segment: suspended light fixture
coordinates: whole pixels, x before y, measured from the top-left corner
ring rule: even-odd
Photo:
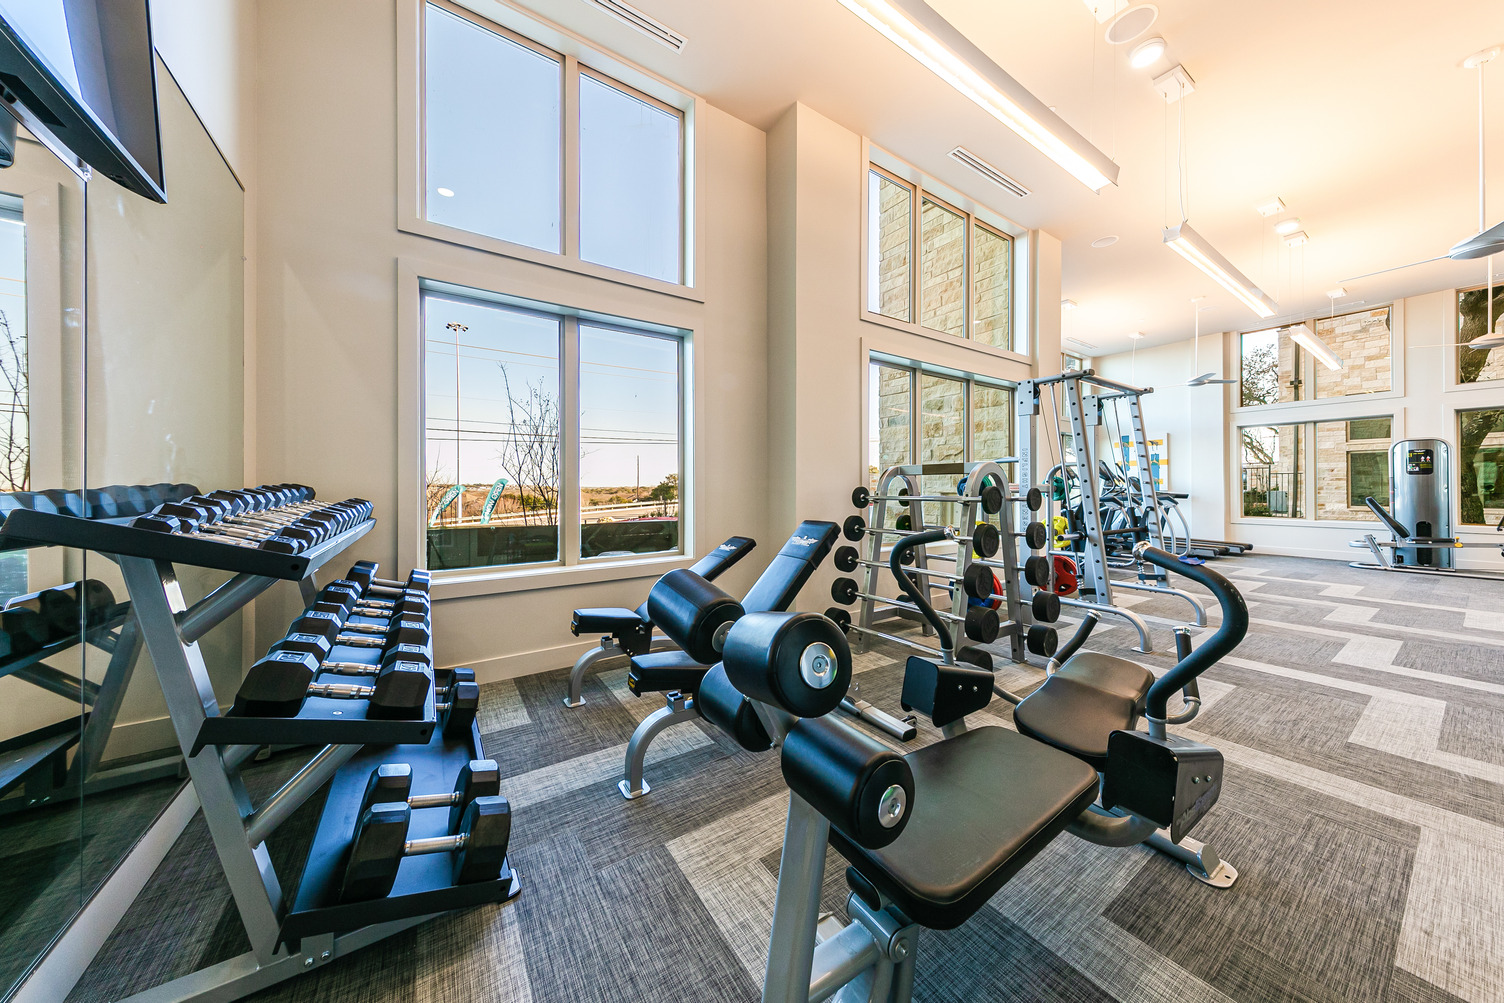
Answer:
[[[1193,310],[1194,347],[1193,352],[1193,373],[1199,368],[1199,315],[1205,308],[1201,304],[1205,299],[1204,295],[1192,298]],[[1191,387],[1198,387],[1213,385],[1234,384],[1236,380],[1219,378],[1214,371],[1194,376],[1188,380],[1186,386]]]
[[[1302,324],[1293,326],[1288,329],[1292,340],[1311,354],[1329,370],[1338,371],[1343,369],[1343,361],[1308,327]]]
[[[1084,138],[922,0],[838,0],[841,4],[1094,191],[1116,183],[1119,166]]]
[[[1214,280],[1262,318],[1273,317],[1277,311],[1277,305],[1192,228],[1187,221],[1176,226],[1163,228],[1163,242]]]

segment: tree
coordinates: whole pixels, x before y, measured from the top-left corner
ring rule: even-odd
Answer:
[[[1459,423],[1459,453],[1461,496],[1460,515],[1462,524],[1481,524],[1486,521],[1483,499],[1478,486],[1476,458],[1488,435],[1498,429],[1504,416],[1504,410],[1491,410],[1464,412]],[[1504,288],[1495,288],[1491,312],[1488,307],[1486,290],[1481,289],[1464,292],[1459,298],[1459,343],[1468,343],[1488,332],[1488,322],[1490,315],[1496,322],[1504,313]],[[1464,384],[1476,382],[1489,358],[1490,352],[1458,347],[1459,381]]]
[[[534,383],[525,383],[519,394],[512,391],[507,364],[497,363],[502,375],[508,408],[509,422],[496,455],[504,474],[517,489],[518,505],[524,524],[557,525],[557,514],[560,455],[559,443],[560,409],[556,394],[545,387],[542,377]]]
[[[1245,353],[1242,360],[1241,401],[1242,406],[1277,403],[1279,399],[1279,370],[1277,343],[1271,342],[1254,347]]]
[[[661,502],[660,511],[666,516],[669,502],[678,500],[678,475],[674,473],[666,476],[648,495],[648,500]]]
[[[0,491],[29,491],[30,471],[29,428],[29,381],[25,338],[16,334],[3,311],[0,311],[0,396],[9,397],[9,406],[0,417]]]

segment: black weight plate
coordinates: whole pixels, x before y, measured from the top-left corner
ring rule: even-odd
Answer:
[[[970,564],[963,575],[963,587],[968,597],[980,600],[987,600],[991,598],[994,586],[994,580],[991,570],[979,564]]]
[[[851,617],[849,612],[841,607],[828,607],[824,613],[825,617],[835,623],[844,633],[849,629],[851,622]]]
[[[867,525],[863,516],[857,514],[847,517],[843,524],[843,534],[845,538],[854,542],[861,541],[866,533]]]
[[[970,606],[967,611],[964,627],[967,638],[978,643],[990,643],[996,639],[1000,630],[1000,621],[997,611],[988,607]]]
[[[1000,512],[1004,501],[1004,497],[1001,489],[995,485],[987,485],[982,490],[981,497],[981,505],[985,513],[994,514]]]
[[[1035,512],[1039,511],[1043,503],[1043,497],[1042,493],[1038,487],[1031,487],[1027,493],[1026,498],[1026,505],[1030,512]]]
[[[1058,595],[1047,591],[1039,591],[1034,594],[1031,604],[1032,613],[1035,620],[1044,623],[1052,623],[1058,620],[1060,615],[1060,603]]]
[[[1046,588],[1049,572],[1049,566],[1048,559],[1042,556],[1028,558],[1024,563],[1024,573],[1025,579],[1029,584],[1038,588]]]
[[[974,527],[972,534],[972,544],[974,552],[977,556],[984,558],[991,558],[997,554],[1001,541],[1001,534],[997,527],[989,523],[981,523]]]
[[[1048,540],[1048,533],[1044,524],[1036,521],[1029,524],[1025,531],[1025,542],[1031,550],[1039,550],[1044,548]]]
[[[859,486],[853,490],[851,497],[853,506],[859,509],[865,509],[871,504],[871,494],[868,488],[864,486]]]
[[[858,596],[859,589],[857,583],[851,578],[839,578],[832,583],[831,590],[831,596],[835,601],[844,605],[849,605],[855,602]]]
[[[855,571],[858,566],[859,555],[855,547],[843,546],[834,552],[833,562],[838,571],[849,573]]]
[[[1026,643],[1028,650],[1032,653],[1049,657],[1053,656],[1058,646],[1058,634],[1055,628],[1037,624],[1030,627],[1026,637]]]

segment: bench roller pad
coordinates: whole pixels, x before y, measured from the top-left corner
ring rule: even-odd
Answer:
[[[914,921],[928,928],[946,930],[960,926],[1097,798],[1098,773],[1077,758],[1003,728],[985,726],[923,748],[905,756],[913,773],[914,793],[907,827],[893,844],[876,850],[863,849],[832,827],[829,842],[862,876]]]
[[[632,610],[623,608],[588,608],[574,610],[571,623],[571,631],[576,637],[582,634],[616,634],[621,632],[638,630],[647,625],[647,618]]]
[[[633,693],[640,696],[648,692],[667,692],[675,689],[689,694],[696,692],[710,666],[697,662],[685,652],[672,650],[656,652],[635,656],[631,660],[627,686]]]
[[[767,751],[772,744],[750,701],[731,683],[722,665],[717,665],[706,674],[698,689],[695,699],[696,706],[703,717],[729,735],[744,749],[755,752]]]
[[[1133,730],[1154,677],[1147,669],[1129,660],[1098,652],[1085,651],[1073,656],[1038,688],[1013,709],[1017,730],[1080,758],[1099,771],[1106,769],[1109,737],[1114,730]]]

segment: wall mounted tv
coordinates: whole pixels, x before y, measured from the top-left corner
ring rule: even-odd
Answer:
[[[38,139],[77,169],[83,165],[154,201],[166,202],[162,169],[154,59],[147,0],[0,0],[0,102]]]

